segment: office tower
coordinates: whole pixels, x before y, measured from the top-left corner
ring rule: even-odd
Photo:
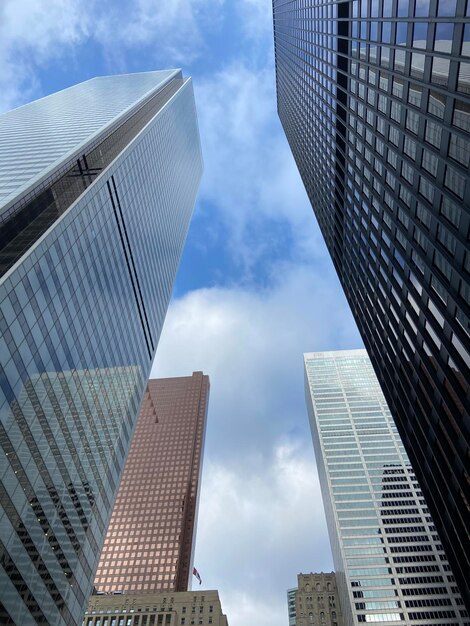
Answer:
[[[188,626],[196,624],[200,626],[228,626],[227,617],[223,614],[218,592],[213,590],[203,591],[169,592],[117,595],[92,595],[83,622],[83,626]]]
[[[333,556],[342,611],[345,623],[355,625],[363,622],[405,624],[470,624],[469,620],[444,551],[406,453],[369,359],[364,350],[305,354],[306,397],[322,493]]]
[[[0,623],[27,626],[38,623],[64,626],[78,623],[86,607],[127,450],[151,368],[192,211],[202,167],[192,85],[178,70],[95,78],[0,116],[0,354],[1,468]]]
[[[470,226],[470,2],[466,0],[355,0],[349,1],[273,0],[278,111],[287,137],[339,277],[368,352],[442,538],[467,603],[470,608],[470,392],[470,255],[468,235]]]
[[[292,588],[287,590],[287,600],[288,610],[289,626],[296,626],[296,605],[295,600],[296,598],[297,588]]]
[[[289,626],[309,626],[317,624],[323,626],[343,626],[343,621],[336,582],[335,573],[298,574],[298,588],[288,590]]]
[[[149,381],[122,478],[95,578],[95,589],[100,592],[128,592],[185,591],[191,588],[200,478],[202,470],[202,459],[209,394],[209,377],[195,371],[192,376],[153,380]]]

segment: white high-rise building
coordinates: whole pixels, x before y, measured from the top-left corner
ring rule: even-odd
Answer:
[[[445,554],[406,453],[369,359],[365,350],[304,354],[306,399],[343,614],[345,623],[357,625],[364,622],[414,625],[435,624],[470,624],[469,620]]]
[[[289,626],[296,626],[296,598],[297,588],[292,588],[287,590],[288,615],[289,619]]]

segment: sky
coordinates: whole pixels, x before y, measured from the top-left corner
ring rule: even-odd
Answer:
[[[199,369],[210,376],[211,387],[195,558],[203,583],[200,589],[218,589],[230,626],[287,626],[286,589],[295,586],[297,573],[329,571],[333,568],[305,403],[302,354],[306,352],[363,347],[327,252],[276,113],[271,0],[4,0],[0,1],[0,112],[98,75],[180,67],[193,78],[204,162],[204,173],[188,237],[152,372],[152,377],[188,375]]]

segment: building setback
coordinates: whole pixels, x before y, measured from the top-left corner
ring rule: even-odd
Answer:
[[[306,398],[312,434],[344,622],[352,626],[362,623],[386,623],[411,626],[415,624],[464,625],[470,622],[441,542],[369,359],[365,350],[304,354]]]
[[[334,264],[373,365],[442,538],[468,607],[470,603],[470,330],[470,173],[470,2],[466,0],[350,0],[273,0],[276,76],[278,113]]]
[[[288,590],[289,626],[311,626],[316,624],[320,626],[343,626],[343,621],[336,582],[335,573],[298,574],[298,588]]]
[[[95,579],[95,587],[98,592],[127,592],[186,591],[191,588],[199,491],[209,392],[209,377],[195,371],[192,376],[150,380],[145,395],[121,481]]]
[[[116,595],[95,595],[91,598],[81,626],[188,626],[192,625],[207,626],[228,626],[227,618],[222,612],[218,591],[177,592]]]
[[[152,364],[188,228],[202,169],[198,130],[191,82],[177,70],[95,78],[0,116],[0,396],[2,461],[1,466],[0,623],[27,626],[38,624],[61,626],[79,623],[86,608],[127,451]]]

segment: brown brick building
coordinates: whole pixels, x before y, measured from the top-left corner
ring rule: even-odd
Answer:
[[[95,579],[95,587],[98,592],[129,592],[186,591],[192,575],[197,509],[209,391],[209,378],[201,372],[194,372],[192,376],[185,377],[150,380],[146,392],[126,463]]]

